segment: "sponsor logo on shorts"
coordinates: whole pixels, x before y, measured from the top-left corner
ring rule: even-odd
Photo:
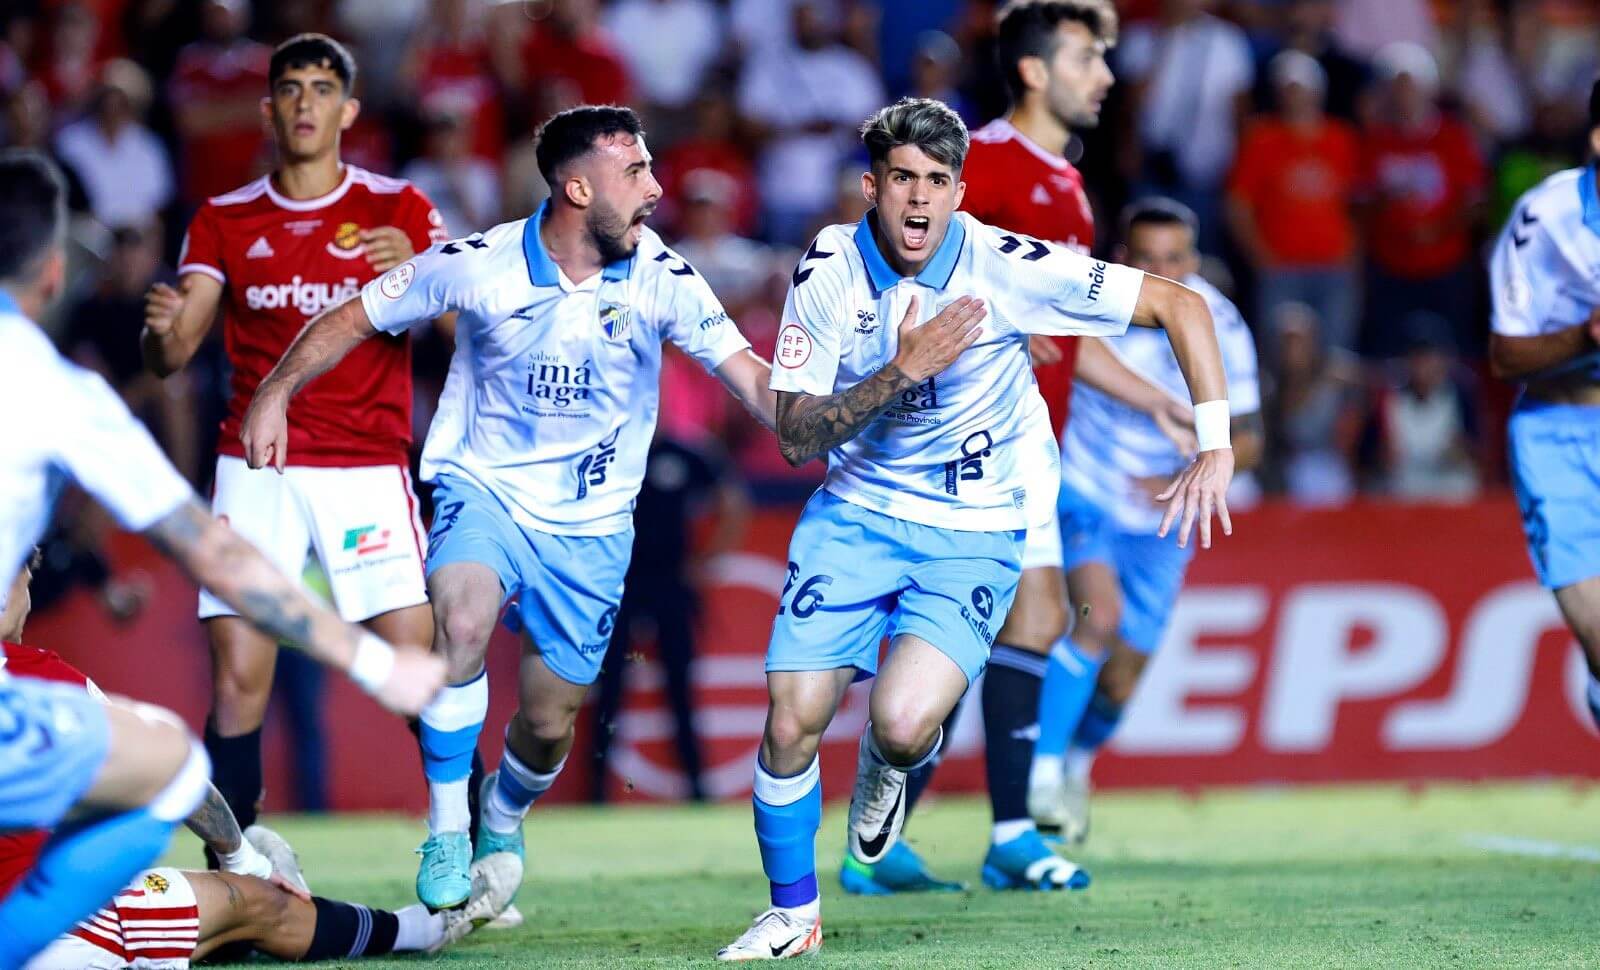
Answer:
[[[779,366],[788,369],[796,369],[806,365],[812,352],[812,338],[806,330],[797,324],[790,323],[785,325],[780,332],[776,345],[774,354]]]
[[[944,489],[946,493],[953,496],[958,495],[961,482],[982,480],[984,476],[983,460],[992,456],[994,445],[992,437],[987,430],[980,430],[969,435],[962,445],[960,458],[944,463]]]
[[[380,293],[390,300],[397,300],[404,294],[413,281],[415,274],[415,267],[413,263],[408,261],[396,267],[385,274],[379,285]]]
[[[989,623],[993,616],[995,601],[994,592],[987,586],[980,585],[973,588],[970,595],[971,609],[964,604],[960,610],[962,616],[969,624],[977,635],[988,645],[993,645],[994,634]]]
[[[343,550],[347,552],[354,551],[358,557],[380,552],[388,548],[392,530],[381,530],[374,524],[348,530],[344,533]]]

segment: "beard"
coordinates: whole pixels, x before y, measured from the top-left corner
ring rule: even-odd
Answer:
[[[590,207],[586,216],[586,229],[600,256],[602,264],[609,264],[632,257],[637,245],[627,238],[634,220],[642,216],[648,216],[653,207],[649,206],[643,207],[626,218],[613,207],[598,200]]]

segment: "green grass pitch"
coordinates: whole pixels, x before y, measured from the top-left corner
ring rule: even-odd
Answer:
[[[818,846],[826,938],[820,960],[839,967],[967,968],[1080,967],[1581,967],[1600,962],[1594,931],[1600,861],[1600,792],[1567,782],[1523,785],[1219,790],[1192,798],[1167,791],[1097,795],[1094,836],[1077,858],[1095,875],[1090,890],[1070,894],[994,893],[976,883],[989,825],[985,804],[970,798],[930,799],[907,833],[941,874],[966,879],[975,887],[961,895],[860,899],[844,896],[835,879],[843,841],[843,805],[830,807]],[[370,968],[438,963],[452,967],[677,967],[705,962],[765,904],[765,888],[745,805],[709,808],[536,808],[527,825],[529,870],[518,901],[528,920],[518,931],[482,931],[440,957],[364,962]],[[422,823],[405,818],[270,818],[297,847],[315,892],[387,907],[410,903]],[[198,851],[180,841],[172,858],[193,866]]]

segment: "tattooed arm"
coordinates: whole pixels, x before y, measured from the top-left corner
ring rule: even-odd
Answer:
[[[854,437],[905,392],[948,367],[979,336],[979,326],[986,313],[982,301],[962,296],[925,324],[916,327],[917,298],[913,297],[899,326],[899,351],[883,368],[848,389],[830,395],[778,392],[777,429],[782,456],[796,468]]]
[[[412,646],[393,649],[314,602],[250,544],[210,514],[196,501],[190,498],[147,530],[144,535],[199,583],[264,632],[299,647],[324,664],[347,672],[382,704],[399,713],[417,714],[444,683],[444,662]]]
[[[185,822],[186,826],[210,848],[220,856],[228,856],[239,852],[246,843],[236,818],[223,797],[214,785],[210,785],[203,801]]]

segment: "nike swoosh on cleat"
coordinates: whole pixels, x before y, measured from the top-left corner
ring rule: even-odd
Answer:
[[[770,945],[771,954],[773,958],[779,958],[788,948],[801,939],[806,934],[798,934],[785,943],[778,945]]]
[[[872,840],[863,840],[857,835],[858,844],[865,855],[875,857],[880,854],[892,830],[894,819],[899,810],[899,803],[886,816],[879,833]],[[903,786],[897,798],[902,804],[906,795]]]

